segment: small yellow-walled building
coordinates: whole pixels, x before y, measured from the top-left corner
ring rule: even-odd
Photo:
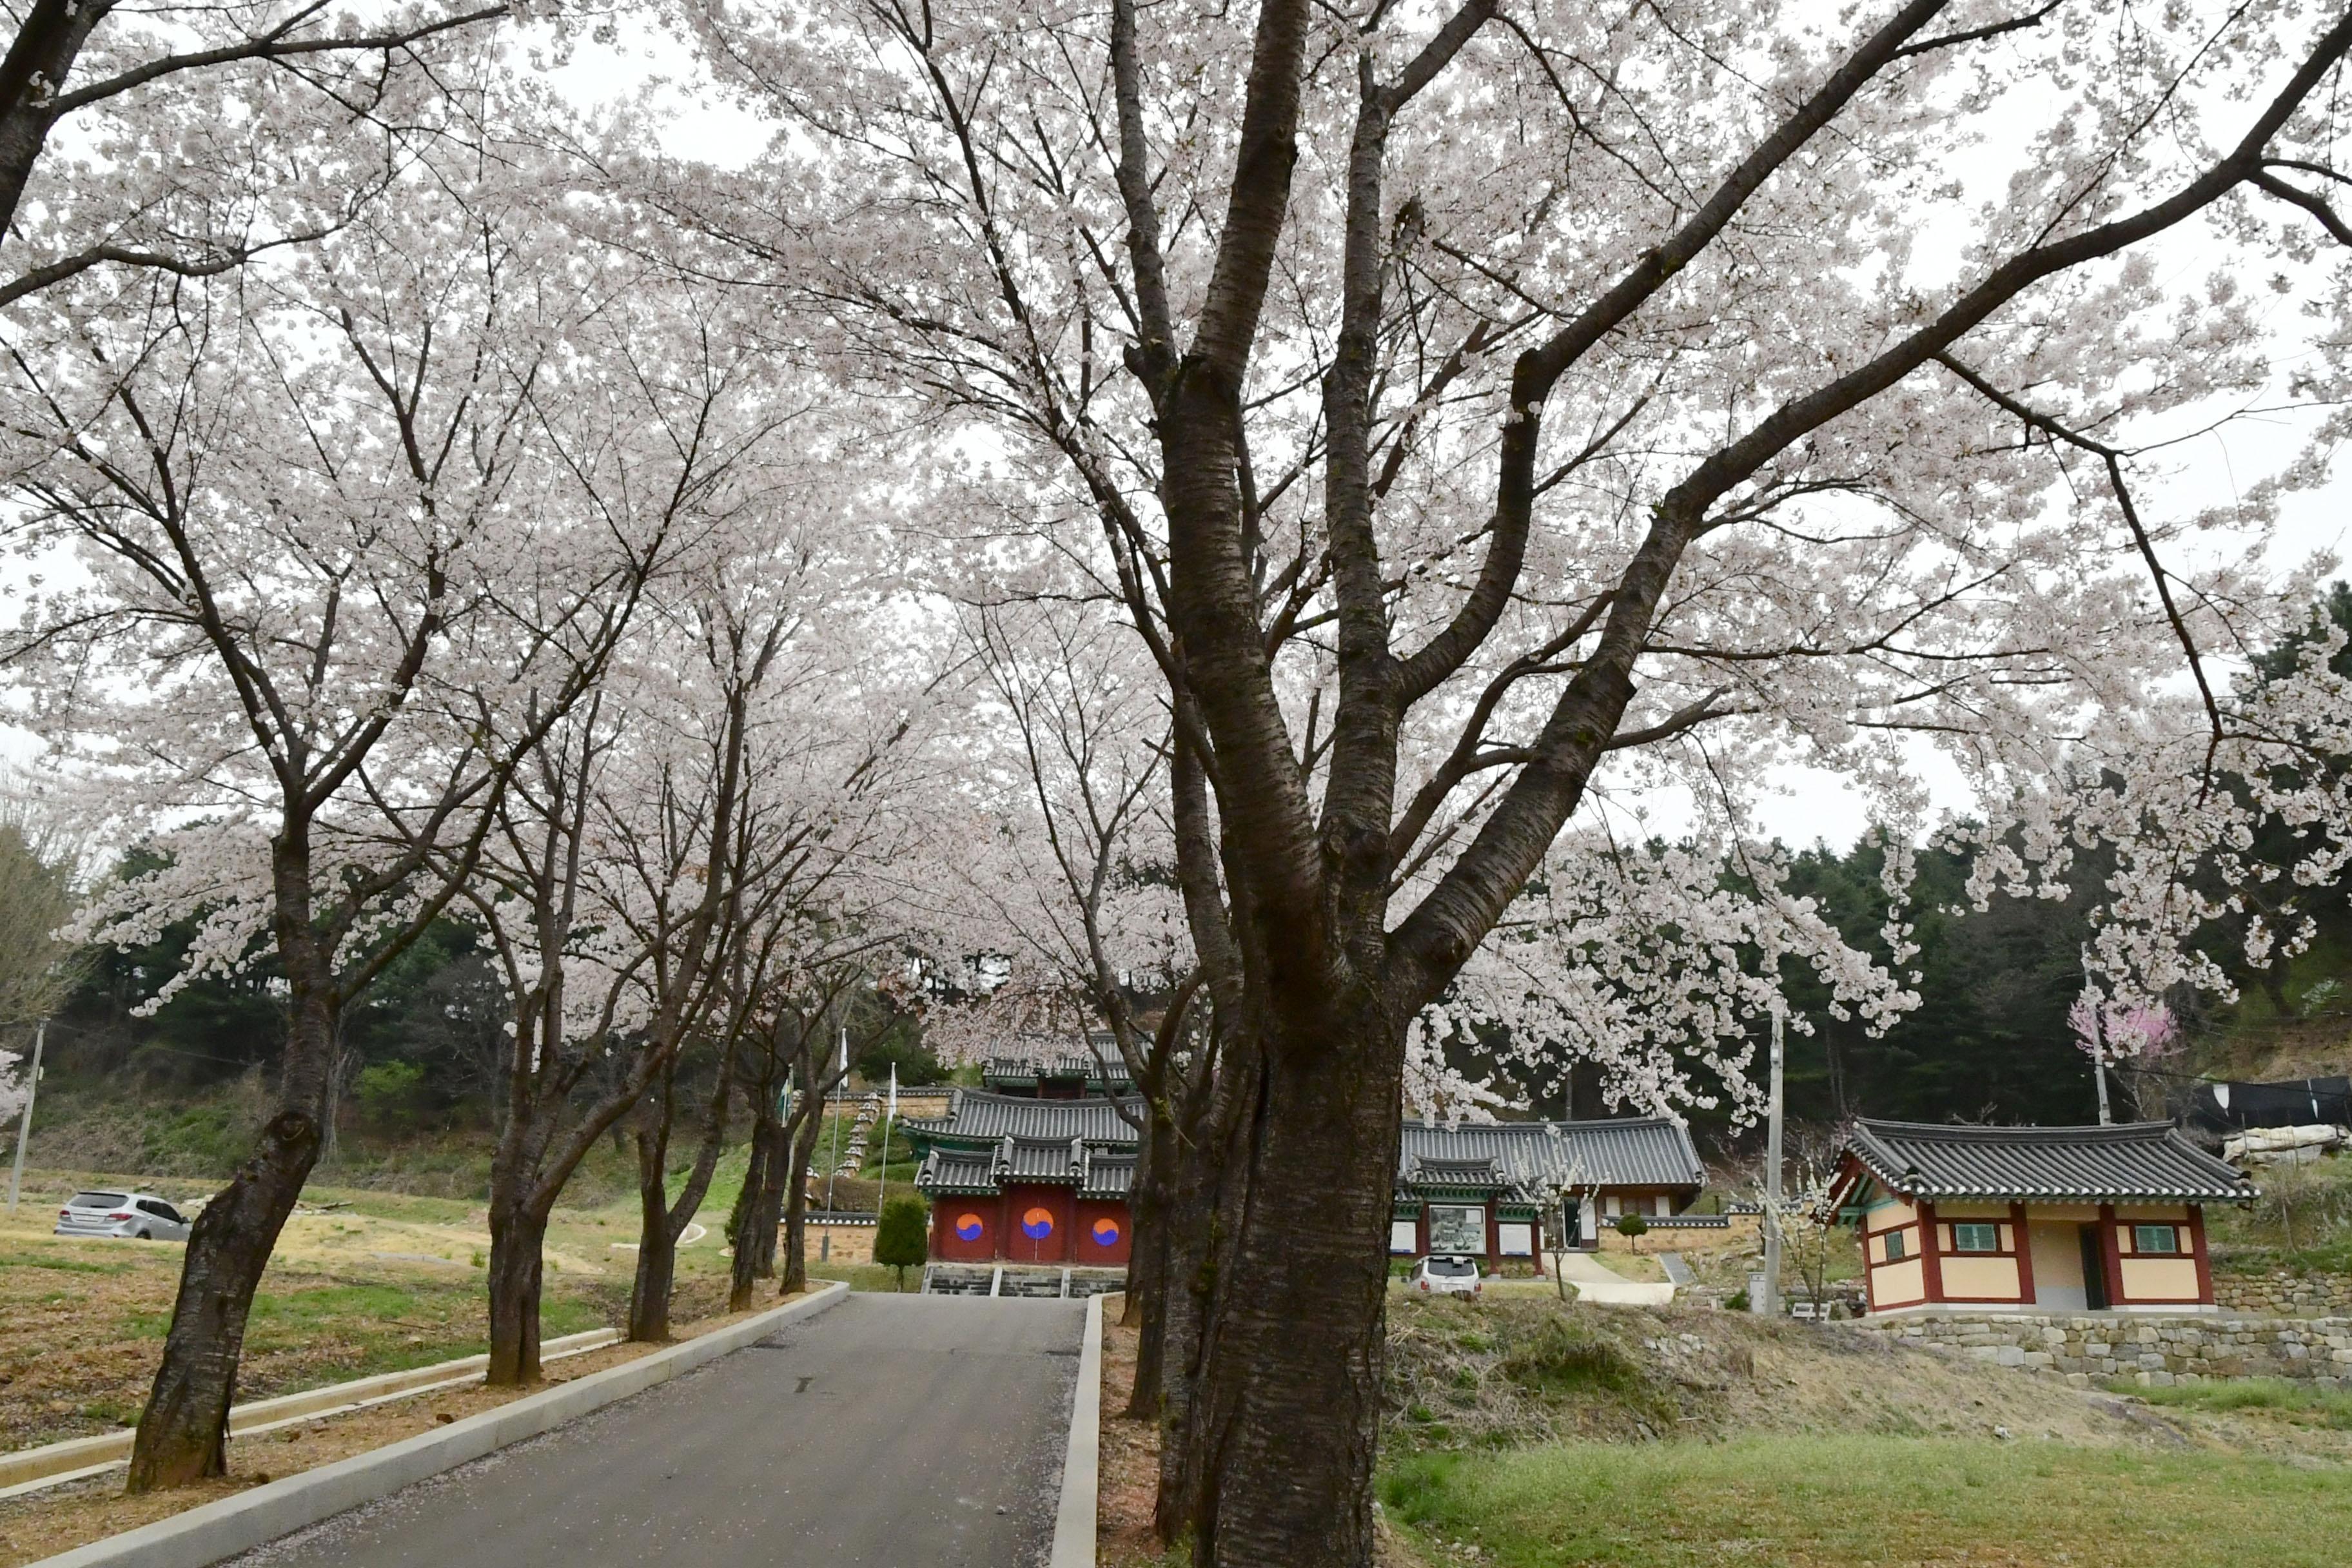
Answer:
[[[2197,1148],[2168,1122],[2059,1128],[1864,1121],[1853,1124],[1829,1198],[1837,1218],[1859,1226],[1868,1311],[1874,1314],[1952,1306],[1980,1310],[2212,1310],[2213,1300],[2203,1216],[2205,1204],[2249,1201],[2259,1194],[2235,1168]]]

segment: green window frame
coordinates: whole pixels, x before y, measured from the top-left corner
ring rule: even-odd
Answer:
[[[1965,1254],[1985,1254],[2000,1252],[1998,1224],[1991,1222],[1959,1222],[1953,1225],[1955,1252]]]
[[[1884,1233],[1884,1251],[1885,1262],[1892,1263],[1903,1260],[1906,1256],[1906,1239],[1904,1231],[1897,1229]]]
[[[2184,1250],[2179,1243],[2179,1227],[2168,1224],[2137,1225],[2133,1226],[2135,1254],[2178,1255]]]

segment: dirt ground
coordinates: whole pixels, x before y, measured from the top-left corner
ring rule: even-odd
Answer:
[[[1163,1555],[1152,1533],[1160,1436],[1154,1421],[1128,1419],[1124,1414],[1134,1386],[1138,1331],[1119,1324],[1124,1298],[1113,1295],[1106,1300],[1103,1363],[1097,1554],[1104,1568],[1159,1568],[1184,1558]],[[1423,1563],[1381,1522],[1378,1568],[1423,1568]]]
[[[533,1393],[539,1389],[491,1389],[476,1386],[422,1395],[346,1415],[327,1416],[275,1431],[231,1440],[228,1478],[163,1494],[123,1497],[120,1470],[0,1501],[0,1568],[14,1568],[90,1541],[134,1528],[254,1486],[386,1446]],[[545,1386],[562,1384],[632,1360],[657,1347],[625,1342],[549,1363]],[[674,1337],[688,1340],[751,1315],[711,1316],[677,1326]]]

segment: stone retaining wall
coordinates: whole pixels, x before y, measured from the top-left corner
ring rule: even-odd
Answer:
[[[2293,1378],[2328,1387],[2352,1387],[2352,1317],[2291,1318],[2215,1315],[2161,1317],[2129,1314],[2045,1315],[1936,1313],[1866,1319],[1853,1326],[1905,1343],[1946,1351],[2024,1370],[2082,1387],[2116,1377],[2148,1385],[2268,1376]]]
[[[2298,1317],[2352,1316],[2352,1275],[2331,1273],[2295,1273],[2279,1270],[2264,1274],[2215,1274],[2213,1286],[2217,1303],[2229,1311]]]

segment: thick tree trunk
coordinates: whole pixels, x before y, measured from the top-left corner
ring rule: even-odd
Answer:
[[[748,1310],[751,1305],[757,1281],[775,1275],[776,1235],[780,1218],[782,1182],[790,1154],[772,1110],[762,1106],[755,1124],[751,1166],[747,1173],[742,1212],[738,1225],[730,1293],[730,1311]]]
[[[723,1068],[709,1104],[696,1157],[676,1202],[667,1200],[667,1160],[674,1118],[675,1078],[668,1074],[658,1094],[659,1105],[637,1130],[641,1230],[637,1267],[630,1302],[628,1338],[638,1342],[661,1342],[670,1338],[670,1301],[674,1288],[678,1242],[702,1205],[724,1147],[732,1088],[731,1075]]]
[[[184,1485],[225,1473],[226,1428],[251,1302],[275,1244],[320,1153],[328,1060],[337,1027],[325,978],[313,970],[292,998],[278,1108],[255,1149],[228,1183],[200,1212],[190,1235],[164,1352],[134,1437],[127,1489],[133,1493]],[[307,946],[308,910],[299,904],[298,951],[288,968],[299,972],[317,953]],[[300,887],[301,868],[289,860],[278,869]]]
[[[1161,1454],[1154,1525],[1165,1543],[1191,1542],[1203,1488],[1203,1448],[1191,1439],[1192,1423],[1208,1349],[1204,1331],[1215,1304],[1215,1284],[1231,1263],[1234,1242],[1248,1209],[1248,1165],[1241,1147],[1249,1125],[1244,1111],[1259,1101],[1262,1069],[1257,1053],[1228,1034],[1218,1047],[1218,1077],[1208,1103],[1184,1126],[1183,1158],[1170,1170],[1162,1329]]]
[[[627,1338],[634,1342],[662,1342],[670,1339],[669,1305],[674,1283],[677,1231],[672,1228],[666,1168],[671,1118],[671,1099],[665,1093],[652,1126],[640,1126],[635,1135],[639,1166],[640,1237],[629,1310]]]
[[[753,1215],[756,1224],[752,1277],[761,1280],[776,1278],[778,1243],[784,1194],[788,1184],[789,1154],[781,1127],[771,1131],[772,1153],[765,1169]]]
[[[805,1291],[808,1288],[805,1235],[806,1196],[805,1171],[814,1152],[821,1121],[813,1115],[800,1129],[786,1129],[785,1143],[791,1152],[784,1181],[784,1220],[779,1296],[787,1296]]]
[[[1221,1212],[1234,1222],[1207,1284],[1195,1378],[1181,1436],[1191,1456],[1183,1505],[1195,1562],[1206,1568],[1367,1568],[1372,1560],[1371,1482],[1380,1412],[1387,1271],[1385,1242],[1400,1127],[1402,1056],[1398,1034],[1367,1008],[1359,1016],[1334,1018],[1315,1042],[1276,1042],[1219,1177]]]
[[[1160,1415],[1162,1394],[1172,1174],[1181,1152],[1171,1121],[1155,1107],[1150,1107],[1130,1194],[1130,1253],[1121,1322],[1139,1331],[1137,1369],[1126,1415],[1132,1419],[1153,1419]]]
[[[113,0],[34,0],[0,66],[0,230],[10,229],[24,190],[44,150],[46,139],[54,123],[49,102],[67,89],[71,71],[90,32],[113,8]]]
[[[229,1184],[201,1209],[191,1234],[163,1361],[135,1436],[128,1485],[131,1493],[184,1485],[225,1473],[227,1422],[251,1300],[279,1235],[318,1154],[319,1124],[315,1118],[287,1109],[265,1127],[259,1148],[240,1166]]]
[[[485,1381],[490,1386],[518,1386],[541,1381],[540,1323],[546,1212],[538,1205],[521,1203],[493,1207],[490,1215],[491,1245],[488,1265],[490,1360]]]

